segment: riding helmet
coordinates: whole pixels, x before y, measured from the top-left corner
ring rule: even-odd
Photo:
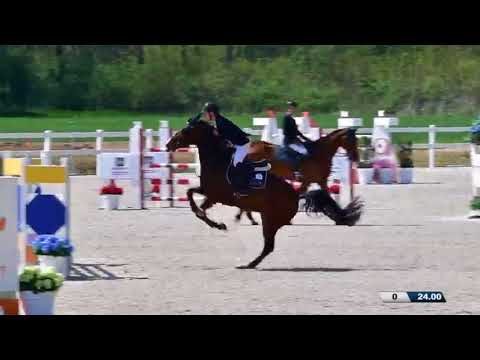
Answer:
[[[204,107],[204,112],[210,112],[215,114],[219,114],[220,113],[220,109],[218,105],[214,103],[206,103]]]
[[[287,102],[287,106],[292,107],[298,108],[296,107],[298,107],[298,103],[294,101],[290,100]]]

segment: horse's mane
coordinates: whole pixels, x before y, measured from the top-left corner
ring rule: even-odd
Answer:
[[[338,134],[346,131],[347,129],[343,128],[345,129],[338,129],[333,131],[326,136],[327,137],[332,137],[338,135]]]
[[[316,142],[320,143],[324,143],[333,139],[338,136],[345,135],[346,135],[350,138],[351,137],[355,137],[356,135],[356,130],[351,128],[346,128],[342,129],[338,129],[330,133],[325,137],[321,138]]]
[[[234,149],[228,145],[228,142],[224,138],[219,135],[215,133],[215,127],[207,122],[203,120],[197,120],[197,121],[190,123],[189,126],[194,127],[198,126],[202,126],[208,129],[208,133],[206,133],[209,137],[208,145],[203,146],[207,153],[209,157],[230,161],[232,154]]]

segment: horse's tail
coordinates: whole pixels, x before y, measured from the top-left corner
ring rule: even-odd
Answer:
[[[354,226],[360,219],[364,205],[364,204],[357,196],[344,210],[335,202],[327,191],[323,190],[317,190],[315,191],[311,191],[300,197],[305,200],[304,210],[306,211],[307,215],[318,215],[319,213],[323,213],[331,219],[336,222],[337,225],[343,225]]]

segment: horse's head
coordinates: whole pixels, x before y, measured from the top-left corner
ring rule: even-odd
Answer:
[[[212,140],[215,136],[215,128],[206,122],[198,119],[192,119],[184,129],[178,132],[175,136],[171,138],[167,145],[167,149],[169,152],[173,152],[181,148],[186,148],[192,145],[200,146],[201,145]]]
[[[329,136],[338,147],[341,147],[346,150],[350,161],[354,162],[358,162],[359,160],[358,140],[356,135],[357,129],[348,128],[346,129],[341,129],[334,132],[329,135]]]

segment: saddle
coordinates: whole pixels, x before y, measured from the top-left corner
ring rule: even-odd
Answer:
[[[243,163],[237,165],[237,167],[233,166],[233,158],[227,170],[226,179],[237,190],[243,192],[250,190],[258,190],[265,189],[267,185],[268,174],[271,169],[271,166],[267,160],[253,162],[245,159]]]
[[[294,170],[294,171],[298,171],[300,168],[302,162],[310,156],[299,153],[289,147],[282,146],[284,147],[278,147],[276,150],[275,156],[278,160],[283,161],[289,164]],[[309,150],[308,147],[307,150]]]

